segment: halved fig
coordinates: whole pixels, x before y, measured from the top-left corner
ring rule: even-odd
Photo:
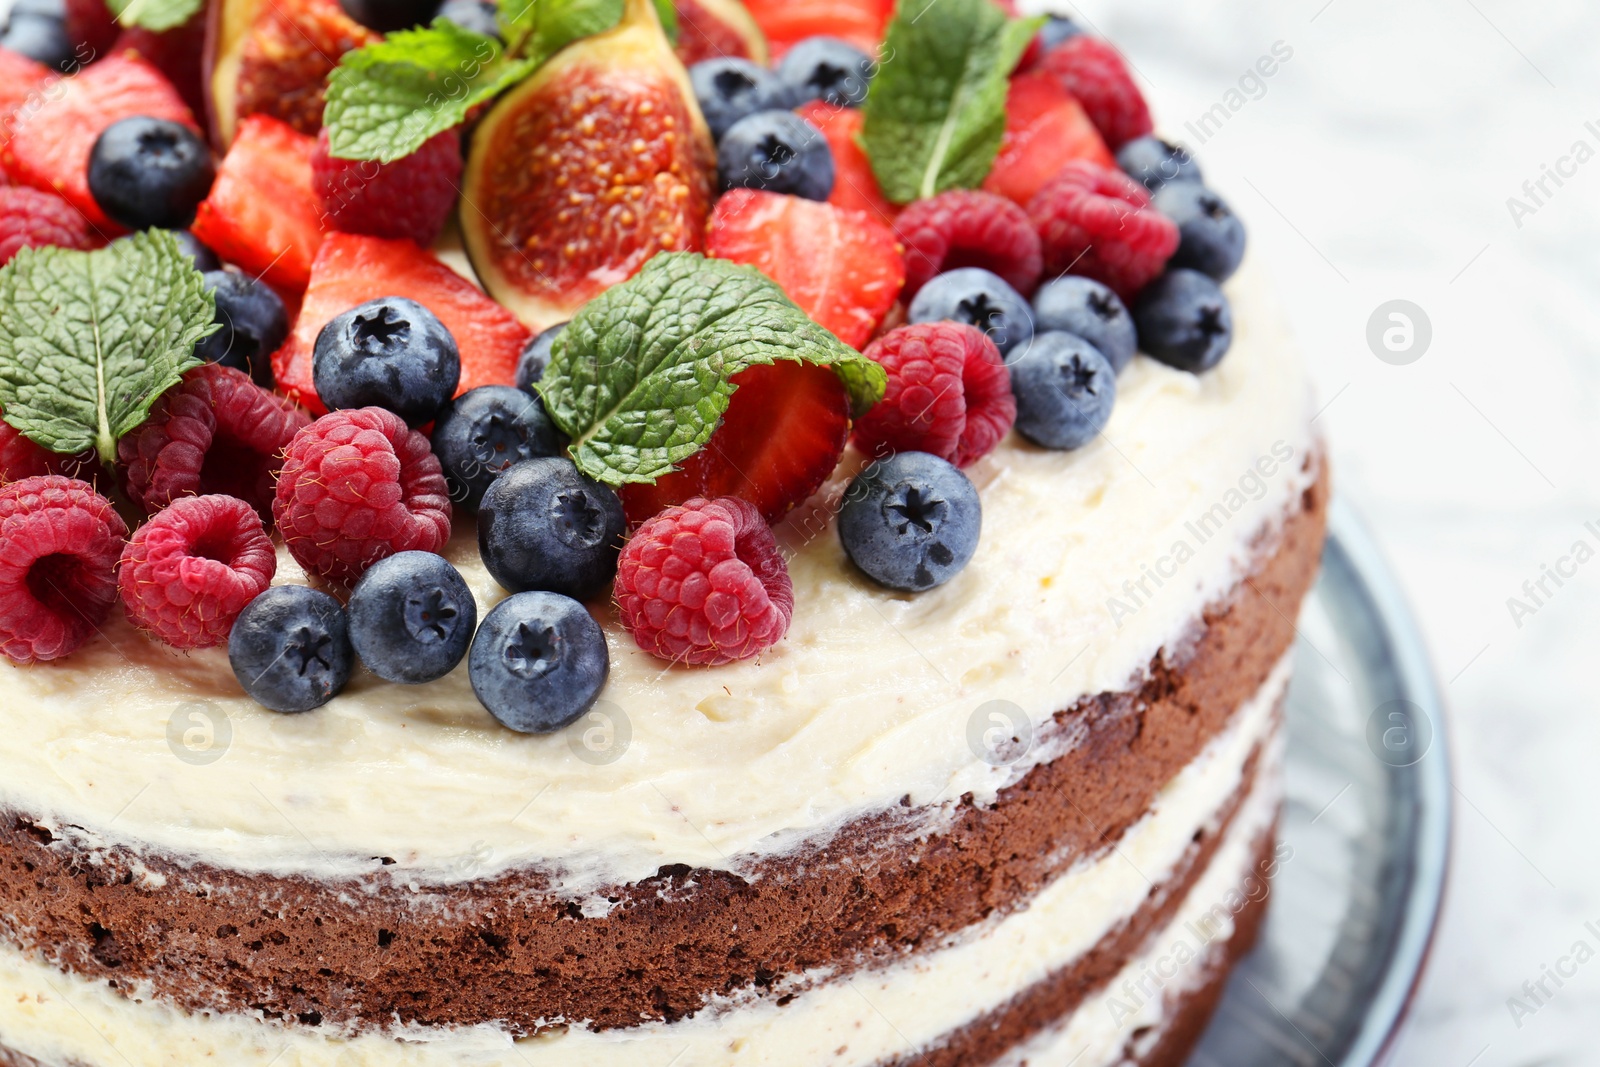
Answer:
[[[668,43],[651,0],[626,0],[624,18],[613,30],[573,43],[495,105],[475,133],[466,171],[461,224],[466,249],[486,290],[532,329],[540,330],[566,320],[586,301],[635,274],[657,252],[702,249],[711,198],[715,151],[683,66]]]
[[[704,60],[726,56],[748,59],[760,65],[766,66],[769,59],[766,41],[758,25],[740,0],[674,0],[680,28],[675,51],[686,68]]]
[[[346,52],[377,41],[379,36],[348,17],[337,0],[211,0],[208,28],[205,77],[212,134],[217,147],[225,148],[233,139],[239,118],[258,112],[279,119],[304,134],[314,136],[321,125],[326,78]]]

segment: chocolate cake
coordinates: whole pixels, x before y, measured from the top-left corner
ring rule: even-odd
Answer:
[[[1061,19],[1039,31],[972,1],[975,26],[1022,27],[1014,52],[996,44],[1003,80],[1019,62],[1008,120],[1048,125],[1036,154],[1070,144],[1076,158],[1020,210],[1026,155],[1014,139],[988,146],[1005,181],[988,191],[833,198],[743,188],[712,209],[697,147],[674,142],[717,103],[650,82],[642,114],[669,115],[650,264],[591,235],[562,248],[535,225],[529,254],[564,257],[561,271],[483,269],[494,233],[471,233],[473,261],[392,235],[320,234],[295,258],[255,268],[244,153],[307,152],[322,175],[339,162],[311,151],[322,84],[299,85],[297,131],[259,116],[226,116],[238,134],[195,226],[230,261],[286,296],[300,323],[276,337],[275,394],[239,372],[182,363],[146,404],[147,422],[87,459],[20,415],[8,388],[30,368],[23,313],[0,308],[0,1067],[1078,1067],[1183,1063],[1271,900],[1295,617],[1318,569],[1329,485],[1306,380],[1243,232],[1151,207],[1150,123],[1127,77],[1101,56],[1049,58],[1082,37]],[[634,441],[576,423],[580,378],[603,382],[607,363],[693,350],[717,333],[786,349],[729,369],[695,366],[731,388],[692,398],[712,416],[657,477],[606,466],[654,462]],[[424,618],[438,636],[466,619],[460,650],[433,678],[400,677],[358,603],[381,563],[459,574],[472,601]],[[528,518],[506,502],[514,479],[562,478],[615,511],[578,517],[627,535],[597,537],[591,553],[531,578],[490,525]],[[1069,332],[1037,302],[1025,337],[967,319],[959,285],[1002,294],[1068,272],[1100,281],[1089,306],[1139,321],[1141,353]],[[550,442],[484,477],[453,467],[445,426],[472,408],[450,396],[504,388],[534,407]],[[419,321],[451,349],[403,397],[338,407],[333,381],[341,329],[371,360]],[[277,40],[314,4],[219,4],[230,104],[309,65],[271,63],[251,20],[265,18]],[[605,70],[605,47],[628,35],[627,64],[672,61],[650,5],[630,2],[618,28],[569,44],[550,82]],[[914,457],[891,537],[863,541],[840,520],[896,457]],[[160,568],[181,522],[230,522],[257,559],[206,534],[185,541],[184,570]],[[418,527],[364,518],[387,463]],[[316,14],[324,39],[366,44],[360,3]],[[875,148],[873,101],[865,135],[828,142],[842,181]],[[951,375],[963,401],[917,406],[921,359]],[[673,278],[745,295],[707,313],[675,298]],[[456,119],[416,151],[462,174]],[[22,251],[0,279],[107,251]],[[1065,220],[1119,219],[1068,263]],[[1032,392],[1029,360],[1057,359],[1064,404]],[[697,24],[694,48],[760,36],[741,9],[734,32]],[[506,360],[551,322],[534,320],[579,291],[571,324]],[[514,641],[498,660],[478,656],[498,613],[510,612]],[[798,43],[771,5],[752,5],[777,54]],[[202,298],[189,266],[172,275],[174,315]],[[181,252],[142,236],[126,247],[167,271]],[[172,442],[215,451],[184,483]],[[650,351],[651,334],[698,315],[711,323]],[[875,218],[873,204],[915,200],[916,224]],[[740,524],[738,543],[712,566],[716,523]],[[915,39],[887,7],[869,38]],[[826,462],[798,491],[802,448],[822,447]],[[619,255],[575,284],[563,271],[585,257]],[[495,152],[516,140],[519,114],[493,122]],[[530,78],[501,99],[517,105],[552,90]],[[558,652],[592,638],[603,670]],[[532,271],[538,292],[508,299],[497,289]],[[815,241],[839,241],[818,291]],[[659,562],[692,541],[701,571]],[[64,539],[58,554],[29,554],[41,531]],[[117,570],[79,543],[112,539]],[[115,475],[67,478],[68,457]],[[929,488],[967,487],[929,511]],[[231,407],[258,413],[252,426],[229,425]],[[731,1],[689,6],[713,22]],[[788,363],[813,377],[759,378]]]

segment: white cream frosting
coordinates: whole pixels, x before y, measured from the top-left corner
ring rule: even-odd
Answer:
[[[1207,748],[1160,792],[1147,815],[1127,832],[1113,852],[1077,864],[1034,897],[1023,911],[966,931],[946,944],[880,970],[818,983],[779,1008],[771,999],[725,1001],[683,1022],[596,1033],[579,1028],[513,1042],[492,1027],[432,1031],[412,1027],[392,1037],[372,1034],[342,1040],[241,1015],[191,1016],[159,1002],[126,999],[103,984],[67,975],[5,946],[0,953],[0,1043],[52,1064],[73,1062],[92,1067],[165,1067],[175,1063],[270,1064],[276,1067],[633,1067],[646,1063],[682,1067],[843,1067],[872,1064],[919,1048],[996,1008],[1087,952],[1144,904],[1150,889],[1172,877],[1200,827],[1215,827],[1224,807],[1240,788],[1249,754],[1265,741],[1256,776],[1219,849],[1170,924],[1149,942],[1153,956],[1173,956],[1175,943],[1225,940],[1256,841],[1272,826],[1280,801],[1283,739],[1276,710],[1290,678],[1287,657]],[[1058,1047],[1089,1046],[1097,1054],[1075,1061],[1083,1067],[1116,1061],[1110,1052],[1134,1028],[1160,1016],[1160,998],[1137,998],[1123,990],[1120,978],[1077,1010]],[[1179,989],[1187,962],[1168,962],[1162,981]],[[1110,994],[1127,999],[1116,1011],[1104,999]]]
[[[534,863],[555,867],[573,895],[651,875],[665,863],[730,869],[899,802],[948,806],[969,791],[984,803],[1027,766],[991,767],[968,746],[968,719],[987,701],[1010,701],[1037,727],[1082,695],[1128,687],[1157,652],[1235,584],[1257,541],[1305,486],[1301,466],[1312,446],[1307,381],[1273,303],[1249,265],[1229,287],[1239,335],[1220,367],[1198,378],[1139,356],[1119,378],[1117,408],[1103,437],[1075,453],[1042,451],[1014,436],[969,472],[982,491],[984,533],[974,561],[946,587],[914,597],[873,587],[850,568],[834,531],[806,507],[781,529],[796,590],[794,622],[787,638],[757,660],[711,670],[670,668],[642,653],[601,603],[613,663],[602,709],[625,718],[632,742],[614,763],[579,758],[606,730],[593,718],[551,737],[520,736],[498,726],[474,700],[464,667],[442,682],[412,689],[385,684],[363,673],[328,707],[298,717],[272,714],[242,697],[221,649],[186,656],[135,633],[118,615],[88,648],[57,665],[0,668],[0,805],[42,817],[48,825],[82,827],[106,844],[129,842],[232,869],[335,877],[379,870],[373,856],[398,861],[384,870],[403,884],[475,878]],[[485,608],[502,596],[480,565],[468,522],[450,547]],[[204,748],[209,730],[221,758],[205,766],[178,758],[183,737]],[[287,562],[278,580],[300,579]]]

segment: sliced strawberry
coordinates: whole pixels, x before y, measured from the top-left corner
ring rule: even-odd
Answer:
[[[0,48],[0,151],[9,143],[19,113],[25,108],[42,104],[46,97],[44,91],[48,85],[60,77],[55,72],[27,57],[4,48]]]
[[[983,187],[1025,206],[1036,192],[1070,162],[1083,161],[1114,169],[1116,161],[1079,102],[1052,77],[1038,72],[1014,76],[1008,93],[1006,128],[998,156]]]
[[[312,263],[323,238],[321,204],[312,186],[312,155],[315,141],[271,117],[256,115],[242,121],[236,138],[219,167],[210,196],[199,207],[192,232],[224,259],[280,289],[295,292],[305,289],[310,277]]]
[[[808,37],[823,35],[841,38],[872,54],[877,52],[895,7],[895,0],[745,0],[745,5],[765,35],[773,61],[779,60],[789,47]]]
[[[837,107],[819,99],[808,103],[797,109],[798,114],[809,121],[823,133],[831,148],[835,165],[835,183],[828,202],[842,208],[865,211],[874,218],[891,226],[900,209],[883,195],[867,157],[857,139],[863,123],[863,115],[859,109]]]
[[[905,282],[905,263],[894,232],[864,212],[841,209],[831,204],[770,192],[737,188],[718,200],[710,225],[707,247],[709,255],[753,266],[772,278],[801,309],[851,347],[863,347],[898,297]]]
[[[15,117],[14,133],[4,152],[4,166],[17,183],[57,193],[82,212],[94,225],[109,232],[121,232],[104,216],[88,188],[88,162],[95,142],[105,129],[124,118],[140,115],[180,122],[199,130],[193,116],[171,83],[153,66],[133,55],[106,58],[59,82],[48,95],[40,95],[38,105],[23,107]]]
[[[849,434],[849,402],[845,390],[832,369],[782,360],[773,365],[752,367],[732,378],[738,387],[720,424],[704,448],[654,484],[628,484],[619,490],[630,525],[640,524],[667,507],[697,497],[739,496],[753,504],[771,524],[816,492],[837,466]]]
[[[287,342],[272,358],[278,388],[318,415],[327,411],[317,396],[313,382],[312,363],[315,342],[323,327],[334,317],[368,300],[396,296],[413,299],[433,312],[451,332],[460,350],[461,372],[458,394],[486,384],[514,385],[517,361],[531,334],[514,316],[437,258],[408,240],[390,240],[331,232],[318,252],[296,324]]]

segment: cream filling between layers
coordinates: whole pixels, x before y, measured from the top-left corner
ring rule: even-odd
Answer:
[[[819,982],[782,1007],[750,997],[719,1001],[687,1021],[596,1033],[577,1028],[514,1042],[492,1027],[432,1031],[413,1027],[389,1036],[370,1034],[339,1040],[243,1015],[189,1016],[161,1003],[126,1000],[106,985],[63,974],[8,947],[0,955],[0,1043],[54,1065],[72,1061],[92,1067],[162,1067],[175,1063],[273,1064],[279,1067],[633,1067],[652,1064],[686,1067],[869,1065],[922,1047],[993,1010],[1084,954],[1143,905],[1150,890],[1171,877],[1200,827],[1216,826],[1220,812],[1239,789],[1250,753],[1265,742],[1252,787],[1215,858],[1169,928],[1152,943],[1158,947],[1219,904],[1240,878],[1255,840],[1273,824],[1279,803],[1283,738],[1276,711],[1290,677],[1287,656],[1219,736],[1160,792],[1149,813],[1105,856],[1076,866],[1036,895],[1024,910],[965,932],[948,944],[878,971],[830,981],[825,974],[806,976]],[[1106,1008],[1092,999],[1074,1017],[1090,1018]],[[1104,1042],[1106,1028],[1090,1020],[1092,1042]],[[1211,925],[1225,938],[1227,921]]]
[[[270,714],[241,695],[222,650],[184,655],[134,633],[119,614],[90,646],[58,665],[0,668],[0,808],[15,808],[89,844],[126,844],[231,869],[332,879],[377,873],[400,882],[453,882],[543,864],[571,896],[650,876],[666,863],[735,870],[906,799],[942,818],[966,792],[984,804],[1031,766],[991,767],[969,740],[989,722],[980,706],[1004,700],[1037,728],[1082,696],[1135,685],[1160,647],[1182,639],[1204,607],[1228,594],[1305,485],[1301,470],[1312,446],[1306,381],[1291,342],[1253,267],[1229,286],[1239,335],[1220,367],[1198,378],[1139,356],[1119,379],[1117,408],[1103,438],[1071,454],[1034,448],[1014,436],[969,472],[982,491],[984,533],[974,561],[946,587],[915,597],[877,589],[851,569],[825,513],[808,504],[781,529],[797,598],[790,635],[758,660],[712,670],[667,668],[638,649],[603,602],[593,606],[605,625],[614,669],[598,712],[553,737],[525,737],[500,728],[475,702],[464,667],[440,683],[408,689],[361,674],[331,706],[298,717]],[[480,565],[468,521],[450,547],[485,609],[502,595]],[[279,581],[303,580],[287,557]]]

